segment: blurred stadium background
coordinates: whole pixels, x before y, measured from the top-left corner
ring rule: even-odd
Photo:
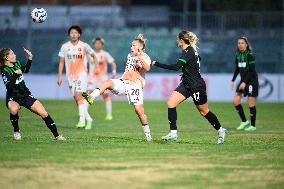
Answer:
[[[105,47],[114,57],[118,66],[118,72],[123,72],[126,57],[129,50],[131,39],[139,33],[144,33],[148,39],[147,51],[151,58],[166,63],[174,63],[180,51],[176,46],[175,38],[178,32],[183,29],[196,32],[200,40],[199,48],[202,59],[201,71],[208,82],[208,94],[210,100],[226,101],[230,100],[233,94],[229,89],[228,85],[234,68],[234,59],[237,37],[242,35],[247,36],[253,47],[257,62],[257,71],[262,74],[260,78],[260,99],[266,101],[284,101],[284,92],[281,87],[284,83],[283,73],[284,69],[284,34],[283,29],[284,15],[283,11],[284,1],[280,0],[271,1],[267,0],[250,0],[243,3],[236,0],[174,0],[158,0],[154,1],[148,0],[0,0],[0,46],[14,48],[20,60],[24,59],[24,55],[21,51],[21,47],[25,46],[31,49],[34,55],[34,63],[31,72],[38,77],[27,76],[28,80],[33,80],[32,91],[41,98],[71,98],[68,89],[57,89],[55,83],[58,64],[58,52],[62,43],[69,39],[65,32],[71,24],[78,24],[85,30],[81,39],[90,44],[92,39],[97,36],[102,36],[106,41]],[[178,78],[168,74],[164,75],[151,73],[167,73],[163,69],[152,69],[148,81],[156,76],[156,82],[174,83],[166,88],[171,89],[177,82]],[[31,21],[29,11],[35,7],[44,7],[48,14],[47,20],[41,24],[36,24]],[[48,95],[37,83],[42,77],[49,84],[49,88],[53,88]],[[150,90],[145,98],[149,99],[153,96]],[[221,96],[216,93],[225,89],[225,94]],[[4,89],[2,85],[0,97],[4,97]],[[155,99],[168,96],[160,94]]]

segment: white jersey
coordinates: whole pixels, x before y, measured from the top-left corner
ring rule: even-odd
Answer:
[[[94,82],[101,80],[106,77],[107,73],[107,68],[108,64],[110,64],[114,63],[114,59],[107,51],[101,50],[98,52],[94,51],[94,53],[97,59],[98,63],[99,64],[95,64],[91,63],[89,65],[89,81]]]
[[[59,56],[63,58],[64,58],[65,62],[66,74],[68,80],[71,81],[78,80],[78,79],[83,77],[87,77],[87,55],[92,55],[94,52],[92,48],[86,43],[80,41],[75,45],[73,45],[70,41],[63,44],[58,55]]]
[[[127,57],[127,60],[125,70],[123,75],[122,78],[124,80],[130,81],[132,83],[137,84],[141,84],[142,88],[145,84],[145,72],[146,72],[142,67],[142,65],[140,61],[137,56],[133,56],[130,52]],[[151,60],[149,56],[145,53],[143,53],[142,56],[146,64],[151,65]]]

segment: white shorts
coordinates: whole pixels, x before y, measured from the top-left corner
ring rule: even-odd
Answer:
[[[136,105],[144,104],[143,103],[143,89],[139,86],[132,85],[128,83],[121,79],[112,79],[114,85],[114,89],[112,91],[114,94],[119,95],[126,95],[128,100],[129,104]]]
[[[86,92],[87,90],[87,77],[81,77],[79,78],[77,79],[79,80],[69,80],[69,88],[73,96],[75,96],[75,92],[81,92],[79,93]]]

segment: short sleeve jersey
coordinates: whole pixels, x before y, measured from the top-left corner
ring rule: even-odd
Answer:
[[[146,70],[143,69],[140,61],[137,56],[135,56],[130,53],[129,53],[127,57],[127,60],[124,73],[122,77],[122,79],[131,81],[132,83],[141,84],[142,88],[145,84],[145,74]],[[149,56],[145,53],[143,53],[143,58],[146,64],[151,65],[151,60]]]
[[[87,44],[81,41],[80,41],[75,45],[74,45],[69,41],[62,45],[62,46],[58,55],[60,57],[64,58],[66,70],[66,75],[68,80],[76,80],[80,77],[87,77],[87,55],[92,55],[94,52],[92,48]]]
[[[98,52],[94,51],[94,53],[98,61],[98,64],[89,63],[89,80],[93,82],[103,79],[107,74],[107,68],[108,64],[114,63],[114,59],[107,51],[101,50]]]

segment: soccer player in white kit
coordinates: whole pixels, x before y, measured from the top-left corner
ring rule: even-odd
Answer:
[[[95,89],[92,93],[88,94],[89,93],[83,93],[84,98],[91,104],[93,104],[95,98],[104,93],[105,90],[110,89],[114,94],[121,95],[126,95],[128,100],[129,104],[133,105],[136,113],[142,125],[145,137],[147,141],[153,141],[150,133],[150,129],[148,123],[147,117],[144,113],[143,98],[143,88],[145,84],[145,72],[150,71],[151,60],[149,56],[144,52],[145,46],[145,41],[143,34],[139,34],[132,42],[131,51],[127,57],[127,61],[124,73],[120,79],[111,79],[106,81],[101,84],[99,88]]]
[[[69,86],[77,105],[79,112],[79,121],[76,127],[79,128],[91,129],[92,125],[92,119],[88,112],[88,104],[82,96],[83,92],[87,91],[88,74],[87,67],[87,55],[93,56],[93,62],[97,64],[97,61],[93,50],[88,44],[81,41],[79,39],[82,32],[81,27],[74,25],[69,28],[68,33],[70,40],[62,45],[59,54],[58,54],[60,58],[58,72],[58,80],[57,82],[59,86],[62,84],[62,74],[65,62],[66,71],[66,75],[68,80]]]
[[[92,61],[89,65],[88,89],[89,92],[93,92],[93,90],[100,86],[104,81],[108,80],[107,72],[108,66],[109,65],[111,65],[112,69],[112,79],[114,79],[116,75],[116,66],[114,58],[110,55],[107,51],[103,50],[104,44],[104,39],[100,37],[96,37],[92,42],[93,42],[94,48],[94,52],[98,62],[98,64],[92,64]],[[106,115],[105,120],[112,120],[112,105],[111,98],[110,94],[107,91],[102,94],[103,99],[104,99],[106,111]]]

